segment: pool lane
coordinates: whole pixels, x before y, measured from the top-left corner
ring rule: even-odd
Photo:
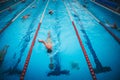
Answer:
[[[94,18],[95,18],[96,21],[100,24],[101,24],[104,29],[112,36],[113,36],[113,37],[120,45],[120,36],[119,38],[120,33],[119,30],[111,28],[110,25],[109,21],[107,22],[102,22],[102,20],[100,20],[94,15],[89,11],[88,12],[88,8],[84,7],[83,8]],[[82,6],[81,4],[80,6]]]
[[[31,4],[32,1],[30,0],[31,1],[27,1],[24,3],[19,4],[16,6],[12,7],[13,11],[9,12],[11,11],[6,11],[0,14],[0,20],[1,18],[0,23],[1,24],[2,24],[0,27],[0,34],[11,24],[16,16],[21,12],[22,12],[22,9],[23,11],[26,7],[27,6],[30,4]]]
[[[79,5],[78,1],[71,1],[71,3],[74,7],[74,8],[79,15],[80,21],[82,23],[79,23],[79,20],[76,15],[72,9],[69,9],[72,11],[74,18],[75,22],[76,20],[77,27],[79,31],[80,35],[83,35],[82,39],[84,43],[86,49],[88,53],[93,66],[94,66],[94,69],[98,71],[96,72],[98,80],[100,79],[100,80],[104,79],[103,78],[102,79],[103,75],[105,80],[112,79],[119,79],[120,77],[118,75],[120,72],[116,70],[118,69],[120,65],[119,63],[114,65],[113,67],[114,62],[118,62],[119,60],[119,55],[118,55],[120,51],[119,49],[120,49],[119,43],[117,43],[102,27],[101,29],[101,25],[90,15],[88,13],[83,7]],[[96,68],[102,66],[103,68],[103,69],[101,68],[100,70]],[[114,57],[114,58],[111,57],[115,56]],[[106,69],[106,70],[104,69],[105,67]],[[92,55],[95,54],[97,55]],[[110,76],[112,77],[107,77]],[[116,49],[115,47],[116,45]],[[97,58],[98,60],[96,60]],[[97,63],[95,62],[97,61]],[[107,70],[108,68],[108,72]],[[104,46],[106,47],[103,47]]]
[[[3,63],[0,68],[1,73],[0,74],[0,78],[5,79],[12,79],[10,80],[16,79],[20,79],[20,77],[19,77],[21,74],[23,68],[24,62],[26,58],[28,49],[29,49],[29,46],[32,39],[31,38],[36,29],[36,25],[39,23],[39,19],[41,16],[41,14],[44,8],[44,6],[46,3],[45,1],[44,3],[38,0],[37,2],[32,5],[36,5],[36,8],[32,8],[32,6],[29,8],[17,18],[15,22],[8,27],[8,28],[4,33],[4,35],[0,35],[0,45],[1,43],[0,49],[2,49],[5,45],[9,45],[9,48],[8,49],[4,60]],[[30,14],[30,17],[26,20],[23,21],[21,18],[23,15],[27,15],[25,14]],[[20,75],[18,76],[15,75]]]
[[[0,14],[1,12],[2,11],[10,6],[11,6],[17,3],[18,2],[20,1],[14,2],[16,1],[8,1],[10,0],[7,1],[2,3],[1,1],[0,4]]]
[[[83,5],[79,5],[82,6],[94,19],[95,17],[95,19],[98,23],[102,25],[101,27],[103,27],[112,37],[113,35],[113,37],[120,45],[120,38],[119,34],[120,36],[119,27],[117,23],[118,30],[116,29],[111,28],[111,26],[109,26],[113,24],[114,23],[110,24],[110,23],[107,19],[105,22],[103,22],[104,18],[103,20],[97,19],[99,18],[95,16],[97,15],[92,15],[94,14],[90,12],[88,7],[87,7],[84,6],[86,5],[87,6],[87,4],[86,4],[85,3],[83,7]],[[104,16],[106,17],[105,14]],[[100,13],[100,15],[101,15],[101,14]]]
[[[90,12],[91,10],[92,15],[93,13],[95,17],[96,16],[105,26],[106,24],[107,29],[114,33],[117,37],[119,37],[120,40],[120,31],[116,29],[111,28],[108,24],[112,24],[111,25],[115,23],[116,23],[118,28],[120,28],[120,21],[119,23],[120,19],[120,15],[118,15],[108,10],[103,7],[99,6],[99,5],[94,3],[93,1],[89,0],[88,0],[88,4],[86,4],[87,6],[87,8]],[[82,1],[80,0],[79,0],[80,2]]]
[[[47,67],[50,63],[50,59],[46,52],[44,45],[36,41],[28,68],[27,72],[25,76],[25,79],[34,80],[32,79],[53,80],[53,79],[68,80],[78,79],[85,80],[92,80],[89,70],[82,51],[80,48],[79,43],[68,15],[63,3],[60,1],[54,2],[51,0],[49,7],[46,12],[45,17],[43,20],[43,23],[40,30],[36,40],[41,39],[46,40],[47,33],[50,29],[52,32],[52,38],[54,42],[58,42],[61,43],[53,48],[55,48],[54,50],[58,49],[58,46],[61,45],[60,51],[56,54],[53,59],[57,65],[58,69],[63,71],[64,70],[70,71],[70,74],[68,75],[53,76],[50,74],[51,70]],[[38,6],[34,9],[30,8],[28,9],[18,17],[14,23],[4,32],[4,35],[0,35],[0,41],[1,47],[0,45],[0,50],[6,45],[10,45],[5,56],[5,58],[2,65],[0,65],[0,78],[1,80],[6,79],[13,80],[20,79],[20,76],[31,44],[40,19],[45,6],[46,2],[44,3],[40,1],[35,3]],[[120,46],[119,45],[101,26],[98,22],[96,22],[94,18],[90,15],[81,7],[77,5],[79,3],[72,4],[77,8],[75,8],[79,14],[82,24],[84,28],[81,28],[78,22],[75,17],[75,23],[79,33],[79,35],[83,35],[81,37],[84,45],[86,49],[91,62],[92,62],[93,67],[96,68],[96,63],[95,65],[94,59],[89,48],[86,37],[84,36],[86,33],[96,54],[103,67],[105,66],[109,66],[112,70],[112,71],[104,73],[100,74],[102,73],[97,74],[97,79],[102,80],[104,76],[104,80],[109,80],[110,79],[115,80],[120,79],[119,75],[120,73],[119,69],[120,65],[119,60],[120,55],[119,54],[120,50]],[[78,63],[79,67],[78,70],[74,69],[71,68],[71,63]],[[24,21],[20,18],[24,15],[28,14],[31,13],[30,17],[26,20]],[[49,15],[48,13],[50,9],[54,9],[54,13],[53,15]],[[85,33],[83,30],[81,29],[85,29]],[[68,8],[72,11],[70,7]]]
[[[66,7],[66,9],[71,20],[73,26],[76,33],[76,35],[78,39],[79,43],[81,47],[85,58],[90,72],[93,80],[97,80],[96,76],[95,71],[94,71],[90,61],[87,53],[82,41],[80,36],[76,27],[76,24],[75,24],[73,19],[71,15],[71,13],[67,6],[65,2],[63,1]],[[73,9],[71,10],[75,11],[73,12],[77,14],[74,15],[78,16],[78,15],[75,10],[73,8],[71,4],[68,2],[70,6],[69,7]],[[85,36],[87,37],[87,35]],[[79,20],[79,17],[78,18]],[[84,33],[85,33],[85,32],[84,31]],[[88,39],[89,38],[87,38],[87,39]],[[95,54],[95,56],[96,56],[96,55]]]
[[[85,61],[84,56],[82,53],[82,51],[79,46],[79,42],[78,41],[70,20],[64,5],[62,1],[57,1],[55,2],[51,0],[49,4],[43,20],[43,23],[41,24],[41,28],[38,35],[37,40],[40,39],[46,40],[47,34],[48,31],[51,30],[52,40],[53,40],[53,44],[57,43],[57,40],[60,44],[58,45],[58,44],[53,47],[53,54],[59,47],[59,45],[61,46],[59,52],[56,53],[53,57],[53,61],[57,67],[57,69],[49,70],[50,59],[46,51],[46,50],[45,46],[37,41],[36,42],[34,46],[33,52],[29,63],[28,69],[26,73],[25,79],[33,79],[40,80],[38,79],[47,80],[54,80],[54,79],[58,80],[60,79],[65,80],[70,79],[68,80],[79,79],[86,80],[91,79],[91,76],[87,67],[87,65]],[[71,69],[71,64],[75,62],[78,63],[79,67],[79,69],[77,70]],[[54,12],[53,15],[48,14],[48,13],[51,8]],[[54,71],[52,72],[58,71],[58,74],[54,73],[51,72]],[[66,75],[64,72],[62,75],[61,71],[65,71],[66,73]],[[68,71],[70,73],[68,74],[67,74]],[[31,75],[33,76],[30,76]]]
[[[1,7],[4,9],[0,10],[0,14],[1,13],[5,11],[8,10],[14,6],[15,6],[23,1],[19,1],[9,6],[7,5],[5,5],[9,7],[5,8],[3,6]],[[10,3],[9,2],[9,4],[10,4]]]
[[[28,55],[25,62],[22,72],[20,78],[20,80],[24,80],[25,75],[27,70],[27,68],[29,64],[29,63],[32,53],[33,48],[37,37],[38,33],[40,29],[40,27],[42,23],[42,21],[44,17],[44,15],[46,11],[46,9],[49,3],[49,0],[48,0],[46,5],[44,9],[39,23],[36,31],[35,32],[34,37],[31,44],[30,49],[28,53]]]

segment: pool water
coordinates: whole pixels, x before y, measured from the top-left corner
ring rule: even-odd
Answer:
[[[88,10],[93,14],[94,14],[94,16],[98,18],[102,23],[107,24],[113,25],[114,23],[117,24],[117,27],[120,28],[120,14],[118,15],[117,15],[114,13],[100,6],[99,6],[91,1],[92,0],[85,0],[88,2],[86,4],[82,1],[84,0],[79,0],[82,5],[86,5],[87,7]],[[106,26],[107,28],[108,29],[112,32],[120,39],[120,31],[115,29],[111,29],[110,26]]]
[[[11,13],[7,11],[0,13],[0,25],[1,23],[0,29],[1,29],[13,18],[16,13],[16,15],[18,14],[30,4],[31,4],[29,8],[28,8],[22,13],[18,16],[16,20],[9,25],[0,35],[0,54],[4,53],[5,54],[3,59],[0,63],[0,80],[19,80],[29,51],[32,44],[33,39],[39,23],[41,23],[40,28],[33,47],[32,52],[30,59],[24,78],[24,80],[93,80],[89,69],[84,55],[82,49],[80,45],[71,21],[68,13],[66,7],[67,7],[70,12],[70,13],[78,31],[78,33],[81,39],[92,66],[96,75],[97,80],[120,80],[119,73],[120,75],[120,71],[119,69],[120,65],[119,61],[120,54],[119,56],[120,50],[120,45],[94,18],[94,17],[90,15],[86,9],[80,4],[80,1],[76,0],[63,0],[65,1],[59,0],[36,0],[34,1],[30,0],[23,3],[21,3],[15,6],[15,11],[14,9]],[[46,40],[48,35],[47,35],[50,30],[53,47],[52,53],[51,54],[47,53],[47,51],[45,47],[42,43],[38,42],[38,39],[45,40]],[[22,17],[27,14],[31,14],[30,15],[27,19],[23,20]],[[54,64],[52,71],[49,67],[50,64],[52,59],[53,66]],[[49,10],[53,10],[53,14],[51,15],[49,14]],[[49,3],[46,9],[45,11],[46,4]],[[42,15],[42,13],[43,14],[44,9],[46,14]],[[43,18],[42,22],[40,22],[42,16],[43,16]],[[33,9],[32,6],[36,6]],[[64,4],[65,2],[66,6]]]

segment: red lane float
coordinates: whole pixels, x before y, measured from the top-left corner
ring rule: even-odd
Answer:
[[[79,35],[76,27],[73,21],[72,20],[72,24],[76,33],[78,39],[81,47],[84,54],[84,56],[87,62],[87,64],[91,73],[92,77],[93,80],[97,80],[96,76],[91,64],[86,51],[83,44],[81,39]]]
[[[36,38],[38,34],[38,32],[40,28],[41,22],[40,24],[39,22],[38,27],[35,33],[34,37],[32,41],[32,43],[30,47],[30,49],[28,53],[28,55],[25,62],[22,72],[21,77],[20,75],[20,80],[24,80],[24,77],[29,63],[32,52],[36,39]]]

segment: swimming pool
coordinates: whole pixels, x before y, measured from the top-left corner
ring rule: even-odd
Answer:
[[[0,35],[0,50],[4,49],[7,51],[4,57],[4,59],[0,66],[0,79],[3,80],[3,79],[8,80],[19,80],[22,75],[24,71],[27,56],[31,49],[31,47],[33,44],[30,60],[25,73],[24,78],[26,80],[76,80],[94,80],[91,75],[91,73],[85,58],[84,53],[78,39],[79,35],[82,42],[82,43],[86,52],[96,76],[97,80],[119,80],[120,78],[119,76],[120,72],[119,68],[120,66],[119,60],[120,46],[118,42],[94,19],[94,17],[89,14],[87,10],[82,7],[77,0],[63,0],[65,1],[57,0],[58,1],[51,0],[47,0],[43,1],[39,0],[35,0],[24,12],[20,14],[16,20],[9,25]],[[38,42],[38,39],[41,39],[46,40],[48,31],[51,31],[51,35],[53,44],[53,49],[52,58],[54,66],[54,69],[52,70],[49,69],[50,59],[50,54],[49,56],[44,45]],[[21,16],[23,16],[27,14],[31,14],[30,15],[27,20],[22,20]],[[72,23],[69,15],[71,15],[71,17],[74,23],[77,30],[78,31],[78,35],[77,37],[76,31]],[[11,18],[11,16],[8,16],[4,17],[1,15],[3,18],[2,22],[0,19],[1,23],[8,18],[12,19]],[[52,15],[48,14],[49,10],[53,10],[54,12]],[[34,4],[37,8],[31,8]],[[6,45],[10,46],[6,49]],[[70,14],[67,14],[69,10]],[[38,32],[37,34],[37,30],[39,30]],[[37,28],[40,27],[40,29]]]

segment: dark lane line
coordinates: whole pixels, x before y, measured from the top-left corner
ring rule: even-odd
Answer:
[[[91,42],[86,32],[85,31],[83,24],[81,21],[81,20],[76,10],[75,9],[74,7],[73,9],[73,5],[69,2],[71,8],[74,12],[74,16],[76,20],[77,19],[76,21],[78,22],[81,29],[81,31],[84,35],[85,40],[86,38],[87,44],[87,45],[93,57],[94,61],[96,65],[96,68],[94,68],[95,73],[99,73],[111,71],[111,68],[109,67],[103,67],[100,61],[97,56],[95,51],[92,46]]]
[[[52,69],[48,72],[47,76],[49,77],[50,76],[56,76],[65,75],[69,75],[70,73],[70,71],[65,69],[63,71],[61,68],[60,55],[60,50],[61,46],[60,37],[61,30],[60,29],[61,27],[60,22],[60,18],[58,17],[59,15],[58,16],[59,11],[58,13],[59,10],[58,5],[59,7],[59,2],[57,1],[54,3],[53,3],[55,10],[54,9],[55,13],[56,14],[52,14],[55,15],[54,20],[56,21],[55,24],[54,23],[52,29],[53,29],[55,33],[54,36],[56,35],[55,39],[57,39],[53,42],[59,41],[55,44],[54,48],[55,52],[53,52],[51,58],[50,56],[50,61],[49,68]]]
[[[68,8],[67,7],[66,2],[65,4],[64,0],[63,1],[63,2],[65,6],[71,21],[74,29],[77,37],[80,45],[81,47],[85,58],[90,72],[93,80],[97,80],[96,76],[91,63],[88,56],[85,48],[80,37],[77,29],[75,24],[73,20],[70,12]]]

